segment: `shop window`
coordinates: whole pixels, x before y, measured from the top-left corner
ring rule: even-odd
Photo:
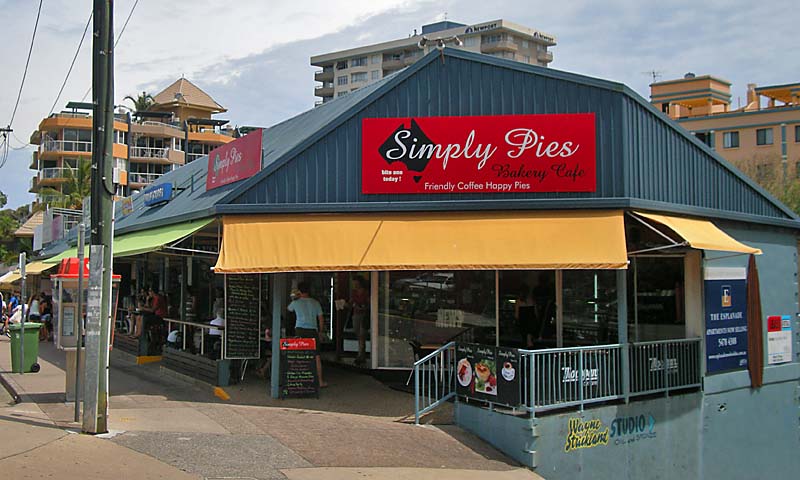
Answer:
[[[628,320],[630,341],[652,341],[685,338],[684,261],[683,256],[653,256],[651,257],[632,257],[628,275]]]
[[[563,346],[568,347],[618,343],[617,318],[617,311],[616,272],[608,270],[565,270],[562,277],[563,293]]]
[[[345,75],[337,77],[337,84],[341,86],[342,85],[347,85],[348,83],[348,77]]]
[[[739,131],[733,131],[731,132],[723,132],[723,144],[724,148],[739,148]]]
[[[364,56],[365,57],[360,57],[352,59],[350,65],[352,67],[356,67],[367,66],[368,62],[368,57]]]
[[[553,348],[557,346],[555,277],[557,272],[550,270],[545,271],[500,271],[500,293],[499,297],[500,309],[499,329],[501,345],[528,348]]]
[[[379,282],[378,343],[372,351],[377,352],[379,367],[408,367],[414,363],[414,351],[409,342],[415,341],[425,345],[441,345],[453,339],[494,345],[496,328],[495,309],[495,273],[490,271],[393,271],[380,273]]]
[[[766,128],[764,129],[756,129],[756,145],[773,145],[773,128]]]

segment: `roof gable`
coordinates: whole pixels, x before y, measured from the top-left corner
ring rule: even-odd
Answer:
[[[452,208],[452,202],[458,202],[462,209],[521,208],[645,208],[798,227],[796,215],[714,152],[623,84],[448,48],[441,52],[434,52],[395,75],[268,129],[265,133],[264,168],[259,174],[241,183],[220,202],[217,212],[383,210],[431,210]],[[598,178],[597,191],[591,194],[573,193],[480,194],[364,195],[360,188],[361,118],[575,113],[594,112],[597,118]]]
[[[186,106],[210,110],[213,112],[220,113],[228,111],[219,104],[208,94],[188,80],[182,77],[153,97],[155,105],[174,106]]]

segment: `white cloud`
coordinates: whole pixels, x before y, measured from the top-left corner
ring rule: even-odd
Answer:
[[[233,2],[140,0],[116,53],[116,99],[145,90],[154,93],[184,73],[230,110],[226,115],[235,124],[269,125],[313,106],[313,70],[308,61],[312,55],[403,37],[424,24],[446,18],[467,24],[502,18],[556,35],[558,40],[551,67],[622,82],[647,98],[651,79],[644,71],[662,70],[664,79],[677,78],[689,71],[718,75],[733,82],[733,103],[743,96],[747,83],[772,84],[796,82],[800,62],[792,50],[796,29],[792,16],[774,13],[795,11],[791,0],[771,0],[770,8],[754,9],[747,0],[680,0],[656,3],[635,0],[554,2],[454,0],[284,1],[245,1]],[[15,127],[18,138],[27,139],[39,120],[49,112],[89,13],[90,2],[51,0],[44,3],[41,26]],[[0,126],[8,121],[22,73],[37,2],[0,1],[4,14],[0,22],[0,89]],[[15,152],[7,166],[0,170],[0,190],[8,192],[11,206],[31,200],[28,195],[30,152]],[[90,84],[90,44],[88,38],[59,106],[83,96]],[[116,29],[120,30],[134,0],[118,0],[116,5]]]

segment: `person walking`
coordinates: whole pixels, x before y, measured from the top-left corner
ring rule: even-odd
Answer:
[[[328,386],[323,379],[321,360],[319,353],[320,332],[324,330],[324,319],[322,307],[318,301],[310,297],[310,290],[308,282],[303,281],[298,284],[297,288],[300,293],[299,297],[295,299],[288,305],[287,310],[291,312],[295,313],[297,319],[295,329],[296,336],[303,338],[314,338],[317,344],[317,350],[315,355],[318,375],[319,385],[322,388]]]

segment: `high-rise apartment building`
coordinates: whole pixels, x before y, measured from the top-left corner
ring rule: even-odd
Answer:
[[[800,178],[800,83],[758,87],[754,84],[748,84],[745,104],[735,109],[731,108],[731,83],[721,78],[709,75],[696,76],[690,73],[683,78],[659,82],[651,84],[651,104],[672,118],[729,161],[765,185],[778,181],[783,182]]]
[[[347,94],[363,86],[378,80],[416,62],[432,49],[445,45],[516,61],[546,67],[553,59],[553,54],[547,48],[556,45],[556,38],[550,34],[501,19],[472,25],[467,25],[450,21],[444,21],[422,26],[420,34],[415,30],[409,37],[351,49],[318,55],[311,58],[311,65],[322,68],[315,75],[315,80],[322,83],[315,87],[315,96],[320,97],[319,104]]]
[[[235,130],[226,126],[229,121],[213,119],[212,115],[225,112],[225,108],[188,80],[181,78],[153,97],[153,104],[144,111],[115,114],[113,144],[114,168],[128,173],[125,194],[154,182],[163,174],[207,154],[212,149],[233,140]],[[66,182],[77,175],[80,161],[90,161],[92,152],[92,103],[69,102],[64,111],[50,115],[41,121],[38,128],[31,136],[31,143],[40,146],[34,153],[29,168],[37,171],[31,181],[29,192],[37,194],[37,203],[50,204],[58,200]]]

